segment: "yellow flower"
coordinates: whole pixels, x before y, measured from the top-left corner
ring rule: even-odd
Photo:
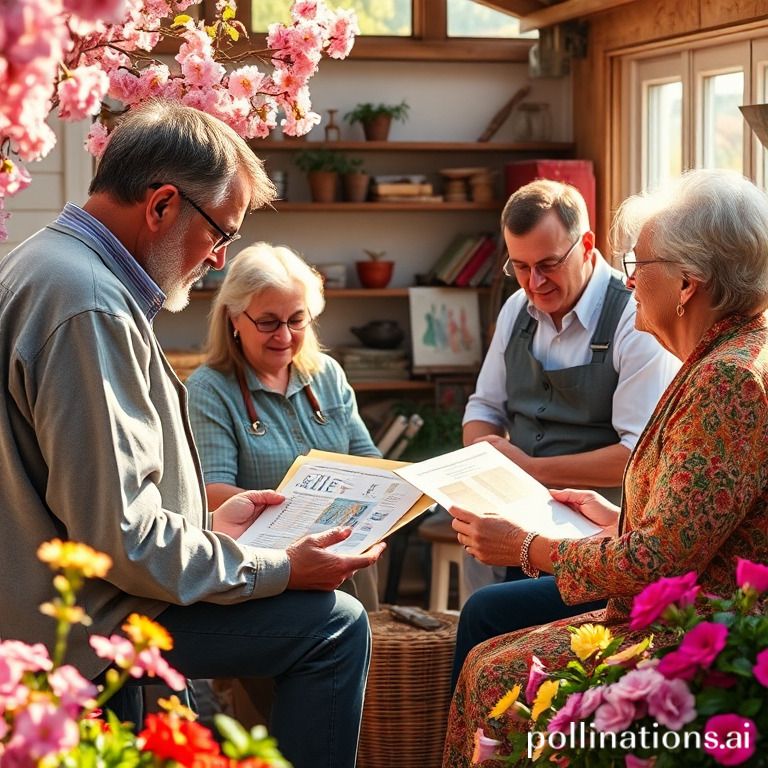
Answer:
[[[595,625],[588,623],[575,628],[570,628],[572,633],[571,644],[571,648],[578,658],[583,661],[587,659],[599,650],[605,649],[613,639],[610,630],[601,625]]]
[[[611,665],[619,665],[631,660],[640,655],[648,648],[652,641],[654,635],[650,635],[643,640],[605,659],[605,663]]]
[[[536,721],[542,713],[550,707],[553,699],[556,694],[560,684],[560,680],[546,680],[540,685],[535,698],[531,713],[532,720]]]
[[[499,717],[503,714],[517,701],[521,688],[520,684],[516,684],[513,688],[506,693],[497,703],[491,711],[489,717],[494,719]]]
[[[172,649],[173,643],[171,636],[161,625],[144,616],[133,613],[128,618],[122,629],[135,645],[146,647],[155,647],[167,651]]]
[[[176,715],[182,719],[191,722],[196,720],[198,716],[194,711],[182,704],[179,698],[174,694],[167,699],[163,698],[158,698],[158,704],[165,710],[172,714]]]
[[[88,578],[104,578],[112,565],[112,560],[108,555],[98,552],[85,544],[69,541],[63,542],[59,539],[54,539],[39,546],[37,556],[42,562],[47,563],[55,570],[73,570]]]
[[[39,609],[43,614],[64,622],[71,624],[82,624],[85,626],[89,626],[91,622],[90,618],[86,615],[84,609],[79,606],[68,606],[58,602],[47,602],[40,605]]]

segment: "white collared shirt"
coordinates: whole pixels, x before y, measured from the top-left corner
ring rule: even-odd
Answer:
[[[506,410],[506,381],[507,373],[504,355],[515,322],[520,312],[526,309],[538,322],[532,345],[532,353],[545,370],[556,370],[588,364],[592,357],[590,344],[601,314],[611,269],[596,249],[596,265],[590,280],[574,308],[563,317],[561,330],[557,330],[550,316],[538,310],[527,298],[522,289],[512,295],[501,309],[491,343],[479,375],[475,393],[470,397],[465,410],[463,423],[479,420],[493,423],[506,429],[508,422]],[[681,361],[663,349],[651,334],[634,330],[636,307],[635,298],[631,296],[618,323],[611,350],[614,368],[619,378],[613,398],[612,423],[621,443],[631,451],[661,395],[680,367]]]

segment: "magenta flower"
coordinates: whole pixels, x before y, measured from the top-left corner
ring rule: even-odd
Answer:
[[[757,679],[759,683],[765,687],[768,687],[768,649],[765,649],[758,654],[756,658],[756,663],[753,668],[753,672],[755,679]]]
[[[614,693],[613,686],[609,686],[604,695],[604,702],[595,710],[594,725],[597,730],[603,732],[620,732],[626,730],[636,717],[636,707],[633,701],[622,696],[620,692]]]
[[[557,732],[567,733],[571,724],[579,722],[582,718],[580,713],[581,711],[581,701],[584,695],[580,692],[576,692],[569,695],[565,703],[552,719],[548,723],[547,728],[548,732],[552,733]]]
[[[534,700],[539,687],[542,682],[549,677],[548,672],[539,658],[534,655],[532,657],[527,685],[525,693],[526,699],[529,704],[532,704]]]
[[[52,691],[60,698],[60,705],[72,716],[76,716],[82,708],[93,705],[98,691],[95,685],[83,677],[76,668],[70,665],[63,665],[52,672],[49,676],[49,681]]]
[[[719,764],[729,766],[742,764],[754,755],[759,735],[754,722],[749,718],[730,713],[714,715],[706,723],[704,729],[703,750],[713,758]]]
[[[648,586],[638,595],[634,599],[631,615],[630,629],[634,631],[648,626],[660,617],[667,607],[678,602],[688,605],[694,600],[698,590],[696,583],[696,573],[692,571],[681,576],[675,577],[663,577]]]
[[[665,680],[649,696],[647,701],[649,714],[658,722],[671,730],[678,730],[696,718],[695,699],[684,680],[679,679]]]
[[[744,590],[750,588],[759,593],[763,593],[768,591],[768,566],[746,560],[741,558],[737,558],[736,579],[738,586]]]
[[[662,658],[657,666],[657,670],[665,677],[671,679],[679,678],[685,680],[692,680],[699,668],[697,661],[679,650],[674,650]]]
[[[652,758],[647,759],[638,757],[632,754],[625,755],[625,768],[649,768],[654,765],[656,759]]]
[[[579,719],[585,719],[594,713],[595,711],[603,702],[606,689],[603,685],[594,688],[590,688],[583,692],[579,715]]]
[[[704,621],[700,623],[687,632],[679,647],[679,651],[697,662],[700,666],[705,668],[709,667],[726,645],[728,634],[728,628],[722,624]]]

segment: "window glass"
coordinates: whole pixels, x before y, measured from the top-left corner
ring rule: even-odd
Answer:
[[[645,152],[644,187],[652,188],[677,175],[682,171],[682,106],[683,88],[681,80],[657,84],[646,85],[646,116],[645,127],[646,135]]]
[[[707,168],[722,168],[743,172],[743,139],[744,121],[738,106],[743,104],[744,75],[742,71],[707,76],[703,80],[703,166]]]
[[[400,36],[410,37],[413,33],[412,0],[326,0],[326,4],[332,9],[345,8],[354,8],[357,14],[361,35]],[[251,6],[252,10],[251,29],[256,32],[264,32],[271,23],[278,21],[285,23],[290,20],[289,11],[291,0],[252,0]]]
[[[447,0],[447,31],[448,37],[501,38],[538,38],[537,30],[525,33],[519,33],[519,22],[516,17],[496,11],[471,0]]]

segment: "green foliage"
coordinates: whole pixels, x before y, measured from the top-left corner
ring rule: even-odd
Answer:
[[[254,726],[249,732],[240,723],[227,715],[217,714],[214,718],[215,725],[225,740],[222,751],[229,757],[238,760],[243,760],[247,758],[260,758],[268,762],[272,768],[290,768],[290,764],[284,759],[278,750],[275,739],[268,736],[266,728],[262,725]]]
[[[462,434],[462,413],[459,409],[445,408],[438,408],[433,405],[420,403],[403,402],[396,405],[398,413],[408,416],[414,413],[419,413],[424,420],[424,424],[415,436],[404,453],[400,458],[404,461],[418,461],[433,457],[463,447]]]
[[[381,115],[389,115],[393,120],[404,122],[408,116],[409,106],[405,100],[396,105],[365,103],[358,103],[353,110],[345,114],[344,119],[353,124],[357,122],[364,123],[369,122],[377,117]]]
[[[349,165],[349,161],[345,155],[335,150],[323,149],[308,149],[297,154],[294,160],[295,165],[301,170],[306,173],[321,171],[344,173]]]

